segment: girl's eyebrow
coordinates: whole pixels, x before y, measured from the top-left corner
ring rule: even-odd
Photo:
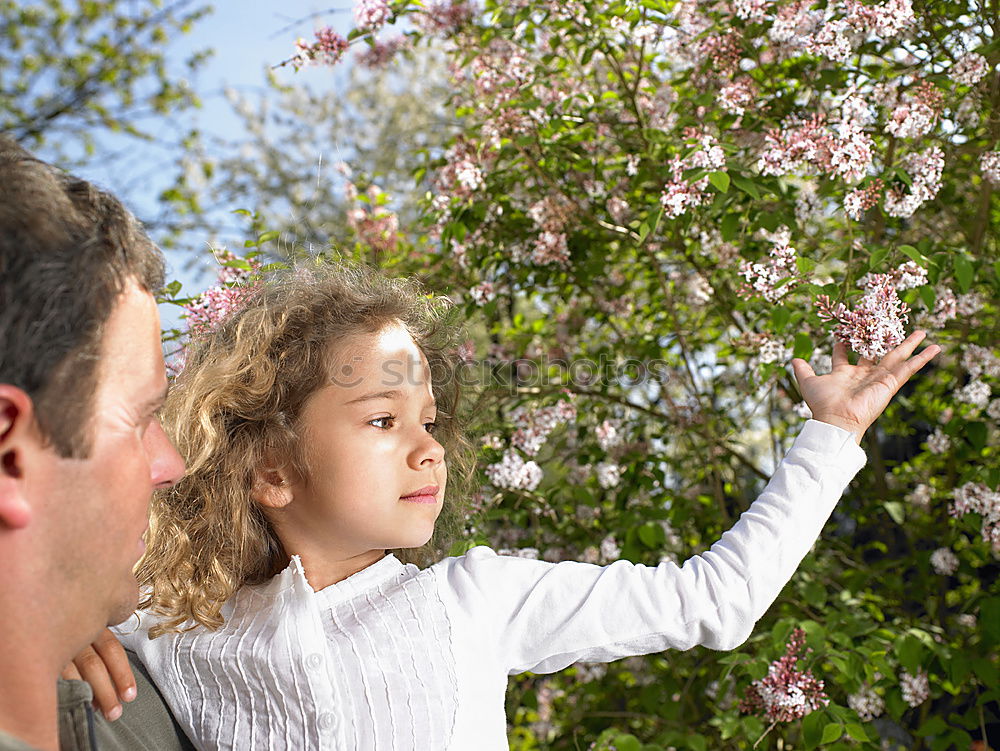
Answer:
[[[398,390],[388,390],[390,391],[376,392],[366,394],[348,401],[344,403],[345,405],[358,403],[380,399],[398,399],[401,395]]]
[[[343,402],[347,405],[382,399],[395,400],[404,398],[402,393],[397,390],[388,390],[390,391],[374,392]],[[436,403],[433,399],[428,401],[426,406],[430,408],[438,408]]]

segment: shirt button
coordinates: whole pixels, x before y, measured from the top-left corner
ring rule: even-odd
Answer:
[[[323,663],[323,659],[321,655],[317,653],[311,653],[306,659],[306,664],[308,668],[315,670],[319,668]]]
[[[325,712],[321,714],[318,719],[320,729],[326,731],[330,730],[336,725],[336,719],[332,713]]]

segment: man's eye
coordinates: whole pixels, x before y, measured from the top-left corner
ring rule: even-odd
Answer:
[[[387,429],[392,427],[392,424],[395,419],[395,416],[385,416],[387,417],[382,417],[371,420],[367,423],[369,424],[382,429]],[[376,423],[386,423],[386,422],[390,424],[386,425],[379,425]]]

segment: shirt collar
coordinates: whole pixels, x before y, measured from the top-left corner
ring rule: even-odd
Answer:
[[[300,556],[293,555],[286,569],[266,583],[255,588],[259,594],[267,596],[276,596],[291,589],[300,595],[315,597],[328,604],[343,601],[361,594],[393,579],[398,579],[408,568],[391,553],[348,578],[315,592],[309,584]]]

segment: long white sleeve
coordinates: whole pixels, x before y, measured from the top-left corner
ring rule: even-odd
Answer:
[[[672,648],[684,650],[699,644],[716,649],[732,649],[743,642],[811,548],[849,481],[865,463],[865,456],[850,433],[824,423],[808,421],[759,498],[710,549],[679,566],[669,561],[653,568],[622,561],[603,567],[574,562],[553,563],[498,556],[487,548],[475,548],[463,557],[443,562],[438,573],[447,582],[441,589],[449,609],[461,612],[479,629],[483,645],[494,644],[500,661],[510,674],[523,671],[552,672],[579,660],[605,661]]]

